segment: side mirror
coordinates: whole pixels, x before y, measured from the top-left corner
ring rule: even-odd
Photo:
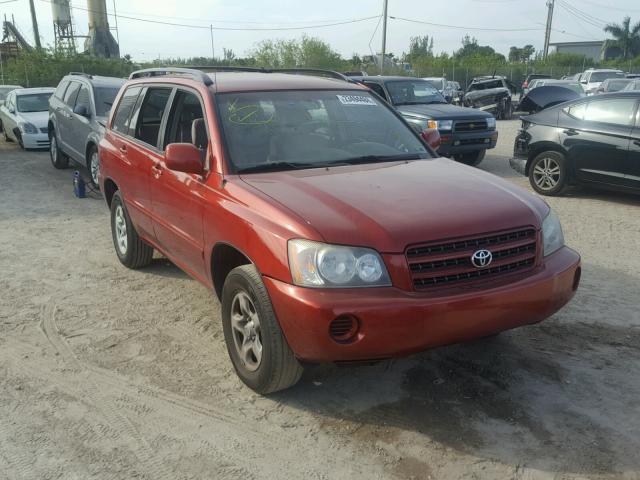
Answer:
[[[580,83],[585,84],[589,83],[586,81],[588,80],[581,80]]]
[[[174,143],[167,145],[165,153],[165,164],[168,169],[186,173],[202,175],[204,172],[204,168],[202,158],[202,151],[190,143]]]
[[[14,107],[9,107],[8,109],[9,113],[14,114],[16,113],[16,111]]]
[[[421,132],[421,136],[429,145],[432,148],[436,151],[438,150],[441,144],[441,139],[439,131],[437,129],[433,129],[427,128]]]
[[[87,107],[86,106],[81,104],[82,105],[76,105],[73,110],[73,113],[84,117],[88,117],[89,116],[89,112]]]

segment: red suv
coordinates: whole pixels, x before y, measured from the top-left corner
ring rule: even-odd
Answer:
[[[257,392],[268,393],[294,385],[302,373],[302,362],[374,361],[480,337],[545,319],[571,300],[580,280],[580,256],[565,245],[559,220],[543,200],[495,176],[437,156],[424,140],[390,107],[367,89],[331,71],[333,78],[278,71],[216,71],[153,69],[134,72],[119,94],[100,147],[100,183],[111,211],[111,224],[116,254],[125,267],[138,268],[150,263],[155,249],[214,291],[221,301],[223,328],[230,358],[241,380]]]

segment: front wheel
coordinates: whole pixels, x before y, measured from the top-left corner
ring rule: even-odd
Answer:
[[[114,245],[118,258],[122,264],[131,269],[137,269],[146,266],[151,263],[153,255],[153,248],[144,242],[138,235],[131,221],[119,191],[113,195],[111,203],[111,228]]]
[[[568,178],[566,160],[562,153],[554,151],[547,151],[536,156],[529,167],[529,180],[532,187],[535,191],[541,194],[551,196],[560,195],[566,187]]]
[[[61,150],[58,145],[56,133],[54,130],[50,134],[50,146],[49,151],[52,164],[56,169],[63,169],[67,168],[69,163],[69,159]]]
[[[468,152],[454,155],[454,159],[459,162],[471,166],[476,166],[481,163],[485,156],[486,150],[480,150],[478,151]]]
[[[266,394],[285,389],[296,384],[304,370],[288,345],[274,312],[267,292],[260,275],[253,265],[244,265],[231,270],[225,281],[222,294],[222,318],[225,340],[230,358],[238,376],[250,388],[260,394]]]

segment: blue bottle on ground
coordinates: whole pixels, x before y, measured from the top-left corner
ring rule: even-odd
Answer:
[[[86,198],[85,183],[79,171],[75,171],[74,174],[73,184],[74,188],[74,195],[78,198]]]

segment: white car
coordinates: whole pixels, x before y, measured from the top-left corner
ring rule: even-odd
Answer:
[[[621,70],[607,69],[591,69],[584,71],[580,78],[580,82],[582,85],[584,90],[587,95],[594,95],[604,80],[611,78],[625,78],[625,74]]]
[[[5,104],[4,103],[7,95],[13,90],[23,88],[22,86],[14,85],[0,85],[0,107]]]
[[[7,96],[4,104],[0,109],[0,121],[4,135],[5,141],[16,141],[24,149],[49,148],[48,123],[49,98],[54,92],[55,88],[28,88],[12,90]]]

